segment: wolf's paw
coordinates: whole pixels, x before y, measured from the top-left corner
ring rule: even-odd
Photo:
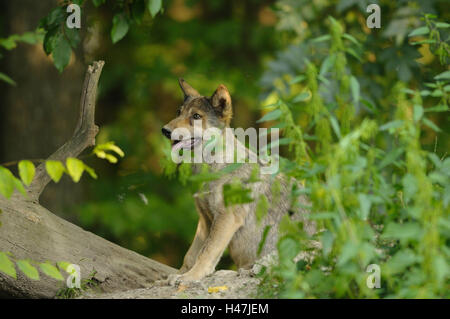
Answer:
[[[238,276],[252,276],[254,275],[251,269],[239,268],[238,271]]]
[[[170,286],[176,286],[180,284],[181,282],[180,277],[182,277],[182,275],[180,274],[170,274],[166,280],[166,284]]]
[[[197,278],[197,276],[194,276],[187,273],[183,274],[170,274],[166,280],[166,284],[170,286],[177,286],[181,284],[182,283],[187,283],[197,281],[202,278]]]

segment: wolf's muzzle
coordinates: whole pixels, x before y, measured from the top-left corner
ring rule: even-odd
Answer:
[[[162,130],[162,134],[168,138],[169,139],[171,139],[171,131],[163,127]]]

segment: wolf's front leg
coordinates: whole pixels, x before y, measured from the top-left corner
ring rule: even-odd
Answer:
[[[244,224],[245,216],[244,210],[235,208],[235,209],[225,211],[218,215],[213,222],[208,236],[205,241],[204,245],[199,253],[195,263],[191,269],[185,273],[172,278],[168,283],[173,284],[177,281],[191,281],[198,280],[210,274],[214,271],[216,266],[222,255],[236,231]]]
[[[199,213],[199,221],[197,227],[196,233],[193,241],[189,249],[184,258],[183,264],[179,271],[182,274],[186,272],[191,269],[195,262],[200,252],[209,233],[210,223],[209,224],[203,215]]]

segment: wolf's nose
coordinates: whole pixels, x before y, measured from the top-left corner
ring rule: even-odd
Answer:
[[[171,139],[171,131],[170,131],[167,129],[163,127],[162,130],[162,134],[165,136],[169,139]]]

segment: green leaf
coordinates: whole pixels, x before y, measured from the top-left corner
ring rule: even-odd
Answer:
[[[295,239],[288,237],[284,237],[286,238],[282,238],[278,244],[279,252],[280,256],[280,260],[283,260],[292,262],[292,258],[293,260],[297,255],[298,254],[300,249],[298,241],[294,240]]]
[[[416,178],[412,175],[412,174],[406,173],[402,179],[402,183],[403,187],[405,201],[407,202],[411,199],[412,199],[418,190]]]
[[[329,118],[330,123],[336,135],[340,140],[341,137],[341,133],[339,124],[337,120],[334,116],[331,115]]]
[[[26,191],[21,181],[15,177],[12,179],[14,179],[14,183],[15,187],[22,195],[26,197],[27,195]]]
[[[428,34],[430,31],[428,27],[427,26],[424,26],[417,28],[412,31],[408,34],[408,37],[418,36]]]
[[[380,132],[381,131],[393,129],[401,127],[404,123],[404,121],[402,120],[396,120],[389,122],[379,127]]]
[[[265,121],[270,121],[278,119],[282,115],[282,111],[280,109],[276,109],[266,114],[260,119],[256,122],[258,123],[267,122]]]
[[[129,25],[127,20],[124,14],[116,14],[113,19],[113,26],[111,32],[112,43],[116,43],[122,39],[127,34],[129,29]]]
[[[230,164],[221,169],[220,172],[228,174],[234,171],[239,168],[244,164],[242,163],[230,163]]]
[[[435,25],[438,28],[449,28],[450,26],[450,24],[449,23],[441,22],[436,22]]]
[[[111,163],[114,164],[118,162],[117,158],[114,156],[103,151],[99,151],[96,155],[97,155],[97,157],[105,159]]]
[[[72,48],[76,48],[78,45],[81,39],[80,36],[79,29],[75,28],[68,28],[66,24],[64,26],[64,32],[68,40],[70,45]]]
[[[266,196],[262,195],[261,195],[258,201],[255,212],[257,220],[258,223],[262,221],[267,214],[269,208],[269,204]]]
[[[69,64],[72,53],[72,49],[69,42],[67,40],[64,36],[59,36],[54,49],[52,53],[55,67],[56,67],[59,72],[62,73],[65,67]]]
[[[64,279],[63,277],[57,268],[49,263],[41,263],[40,266],[41,270],[48,276],[53,278],[57,280],[63,281]]]
[[[12,173],[7,169],[3,167],[0,166],[0,192],[4,197],[9,198],[10,198],[14,191],[15,186],[14,177]]]
[[[54,28],[49,30],[48,30],[44,37],[43,46],[44,50],[47,55],[51,54],[54,50],[59,40],[62,36],[62,34],[60,30],[60,28]]]
[[[19,171],[19,175],[21,179],[26,186],[30,185],[34,177],[35,173],[35,167],[33,163],[31,161],[27,160],[23,160],[19,162],[18,167]]]
[[[306,76],[302,75],[298,75],[300,76],[297,76],[288,83],[291,85],[302,82],[303,81],[306,79]]]
[[[445,112],[449,110],[449,107],[447,105],[443,104],[432,107],[428,108],[427,108],[423,111],[428,112]]]
[[[1,72],[0,73],[0,81],[3,81],[11,85],[16,86],[16,82],[7,75]]]
[[[339,258],[337,264],[338,267],[344,265],[350,260],[357,255],[358,251],[358,246],[354,243],[351,241],[347,241],[344,245],[340,253]]]
[[[105,151],[110,151],[114,152],[120,156],[120,157],[124,157],[126,155],[125,154],[121,148],[116,145],[114,145],[116,144],[112,141],[109,142],[97,145],[94,149],[94,154],[101,158],[105,158],[102,153],[100,156],[97,155],[98,152]]]
[[[359,101],[360,95],[360,87],[359,83],[355,77],[353,76],[351,76],[350,81],[350,86],[352,94],[353,101],[356,103],[360,102]]]
[[[84,164],[84,168],[87,173],[94,179],[97,179],[98,177],[94,170],[95,169],[93,169],[90,167]]]
[[[401,154],[403,154],[404,149],[400,147],[401,148],[396,148],[391,151],[386,155],[385,155],[380,163],[379,162],[378,169],[381,169],[392,163],[396,161]]]
[[[415,93],[415,91],[411,89],[407,88],[402,88],[401,91],[402,92],[412,95],[416,94]]]
[[[61,262],[57,262],[57,264],[58,268],[65,271],[66,272],[71,273],[67,270],[68,268],[71,264],[71,263],[63,261],[59,261]]]
[[[443,72],[439,74],[434,77],[435,80],[450,80],[450,71],[446,71],[444,72]]]
[[[223,174],[218,172],[207,172],[205,173],[196,174],[191,176],[190,176],[188,180],[192,182],[196,182],[200,183],[204,182],[208,182],[216,180],[222,176],[223,176]]]
[[[413,118],[415,122],[418,122],[422,117],[424,113],[424,110],[422,106],[417,104],[416,103],[413,107]]]
[[[282,138],[280,139],[272,140],[266,147],[268,150],[278,146],[281,145],[288,145],[294,141],[290,138]]]
[[[154,17],[156,16],[158,12],[160,12],[162,5],[162,0],[149,0],[148,3],[148,9],[152,17]]]
[[[437,278],[438,283],[439,282],[445,282],[445,280],[449,277],[450,273],[450,267],[448,261],[442,256],[436,256],[433,261],[433,268]]]
[[[46,162],[46,170],[48,174],[55,183],[58,183],[62,176],[65,171],[65,169],[62,163],[58,161],[49,160],[47,161]]]
[[[306,100],[310,97],[310,93],[308,91],[304,91],[306,92],[303,92],[294,97],[295,98],[291,101],[294,103],[302,102]]]
[[[435,90],[431,93],[432,98],[433,97],[442,97],[443,95],[443,94],[442,90],[438,89],[437,89]]]
[[[358,60],[359,62],[363,62],[363,61],[359,54],[352,48],[346,48],[345,51],[352,56]]]
[[[411,222],[401,223],[390,222],[386,227],[381,237],[384,238],[391,238],[404,240],[409,239],[419,239],[422,233],[422,228],[419,224],[415,222]]]
[[[65,17],[65,11],[63,7],[62,6],[58,6],[50,12],[44,20],[46,27],[45,29],[50,29],[58,26],[64,21]]]
[[[363,220],[367,220],[368,217],[370,212],[371,204],[372,204],[369,196],[365,195],[367,194],[360,193],[358,196],[358,200],[360,205],[360,218]]]
[[[1,46],[7,50],[11,50],[17,47],[17,45],[14,37],[12,36],[9,37],[5,39],[0,39],[0,46]]]
[[[324,36],[320,36],[311,40],[312,43],[316,43],[330,40],[331,38],[331,36],[329,35],[322,35]]]
[[[40,29],[37,29],[37,30],[29,32],[26,32],[21,35],[20,35],[18,40],[31,45],[34,45],[42,42],[44,35],[44,31]]]
[[[363,105],[364,105],[373,112],[377,112],[377,110],[376,106],[371,103],[370,101],[363,99],[360,100]]]
[[[19,269],[29,278],[35,280],[39,280],[39,273],[37,269],[33,266],[31,265],[29,261],[25,260],[20,260],[16,262],[16,263]]]
[[[327,87],[331,85],[331,82],[325,77],[319,74],[317,77],[320,81],[324,83]]]
[[[427,155],[430,160],[436,168],[440,168],[442,167],[442,163],[439,157],[434,153],[427,153]]]
[[[309,217],[310,219],[317,220],[332,219],[336,219],[338,216],[333,212],[317,212],[313,214],[312,213]]]
[[[327,230],[325,231],[324,231],[321,237],[321,241],[323,250],[323,254],[324,256],[328,256],[331,251],[333,247],[334,237],[333,233],[328,230]]]
[[[332,66],[334,66],[336,60],[336,56],[337,55],[333,54],[329,56],[323,61],[323,62],[321,66],[319,74],[323,76],[324,75],[329,71]]]
[[[271,228],[271,225],[268,225],[264,227],[262,238],[258,246],[257,255],[259,256],[261,253],[267,238],[269,232]]]
[[[432,44],[436,43],[436,40],[432,39],[425,39],[427,40],[415,41],[411,42],[412,45],[427,44]]]
[[[5,252],[0,252],[0,271],[14,278],[15,279],[17,278],[14,264],[8,257]]]
[[[388,271],[389,275],[392,275],[403,272],[406,268],[414,264],[415,263],[420,261],[420,258],[410,249],[405,249],[398,252],[387,261],[386,266],[386,270]]]
[[[345,33],[341,36],[344,38],[352,42],[358,46],[362,46],[361,45],[358,40],[349,34],[347,33]]]
[[[300,230],[298,221],[295,221],[290,218],[289,214],[284,214],[281,219],[279,223],[279,227],[278,230],[281,238],[282,238],[289,235],[290,234],[296,234]]]
[[[268,109],[277,108],[281,105],[282,101],[281,100],[277,100],[277,102],[262,106],[261,108],[264,109]]]
[[[75,158],[68,157],[66,161],[66,165],[68,173],[72,178],[72,179],[75,183],[79,182],[83,173],[85,169],[85,165],[82,161]]]
[[[420,90],[420,95],[423,96],[429,96],[431,93],[431,91],[427,90],[422,90],[421,92]]]
[[[437,132],[441,132],[441,130],[435,123],[428,119],[424,117],[423,120],[423,122],[424,124],[432,129]]]
[[[432,88],[436,88],[438,87],[436,83],[427,82],[423,83],[425,84],[425,86]],[[414,90],[406,89],[406,88],[403,90],[408,90],[412,92],[411,94],[414,95],[415,93],[415,91]]]
[[[251,197],[251,189],[244,188],[240,183],[233,183],[229,184],[224,184],[223,187],[223,195],[225,207],[231,206],[232,205],[248,203],[252,202],[253,200]]]

